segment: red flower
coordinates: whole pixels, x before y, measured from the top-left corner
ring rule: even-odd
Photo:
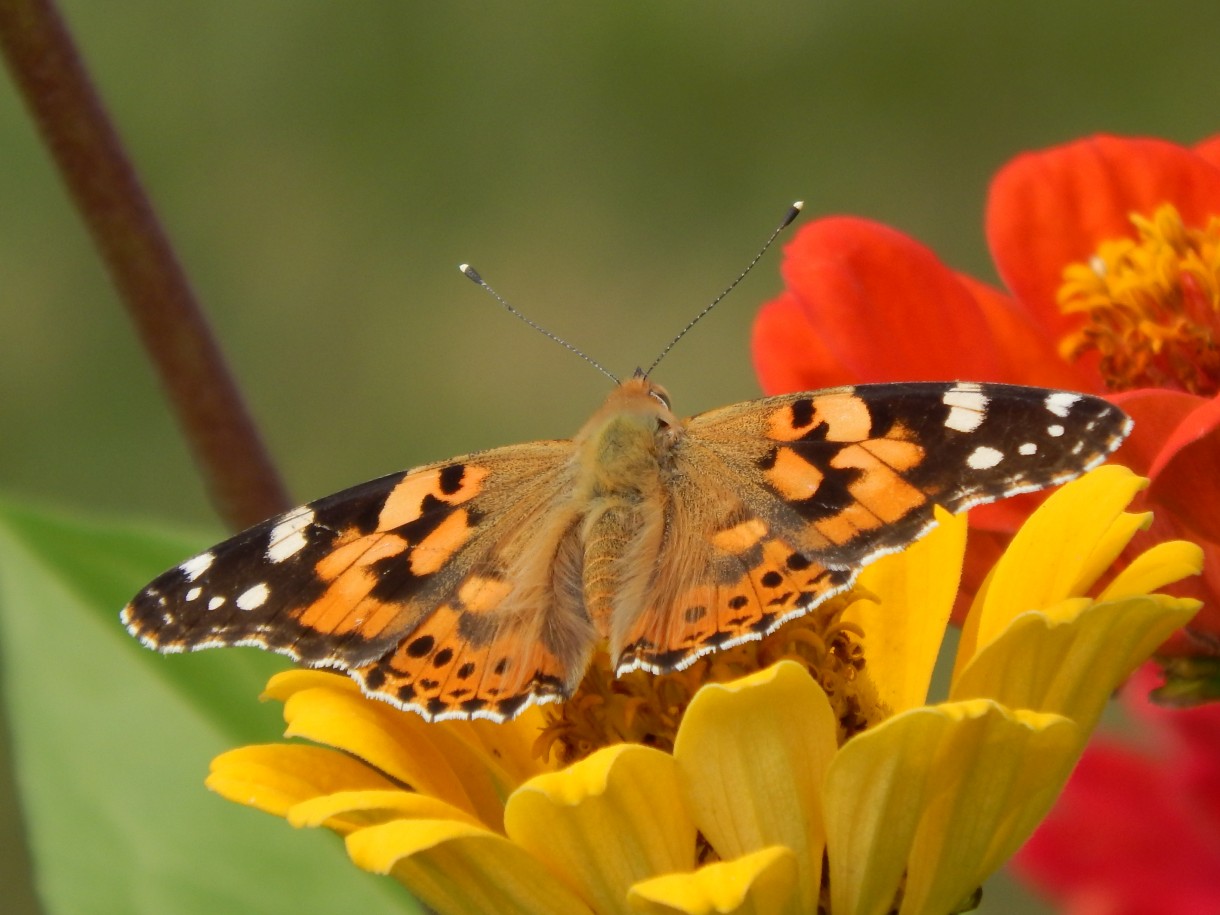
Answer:
[[[1145,732],[1139,748],[1110,739],[1093,741],[1054,809],[1015,860],[1016,872],[1069,911],[1081,915],[1212,915],[1220,911],[1220,704],[1167,711],[1145,698],[1156,677],[1153,667],[1147,667],[1132,678],[1122,696],[1125,704]]]
[[[894,230],[856,217],[827,218],[804,226],[786,249],[784,294],[764,306],[755,323],[753,346],[755,364],[765,390],[774,393],[866,381],[961,379],[1025,383],[1107,394],[1135,417],[1135,432],[1116,458],[1153,479],[1145,503],[1156,511],[1156,537],[1187,537],[1204,545],[1205,573],[1184,590],[1206,601],[1188,635],[1174,637],[1166,651],[1220,654],[1220,216],[1220,136],[1191,150],[1159,140],[1094,137],[1011,160],[993,180],[986,216],[987,238],[1007,292],[951,270],[924,246]],[[974,583],[1032,503],[1027,497],[979,509],[965,578]]]

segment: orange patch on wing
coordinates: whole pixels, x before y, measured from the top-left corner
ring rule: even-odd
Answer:
[[[872,418],[867,405],[863,399],[853,395],[838,395],[829,397],[814,399],[815,415],[815,425],[819,420],[828,423],[827,440],[837,442],[854,442],[867,439],[871,433]]]
[[[854,503],[836,514],[821,520],[815,523],[815,528],[834,544],[842,545],[851,541],[859,532],[873,529],[881,525],[882,521],[874,514],[859,503]]]
[[[316,600],[293,613],[299,624],[323,633],[344,634],[359,632],[364,638],[374,638],[401,614],[401,606],[370,599],[368,595],[379,579],[367,568],[376,561],[402,554],[407,544],[402,538],[388,534],[372,534],[350,541],[322,558],[314,568],[321,580],[331,583]]]
[[[876,527],[880,523],[892,523],[902,518],[913,509],[925,503],[926,499],[922,492],[907,482],[886,463],[882,463],[876,456],[874,446],[882,443],[876,440],[865,445],[845,447],[832,462],[835,467],[855,467],[865,471],[849,487],[849,492],[866,512],[858,517],[854,510],[857,506],[848,507],[844,512],[857,527],[864,529]]]
[[[350,541],[335,549],[321,558],[315,566],[316,573],[324,581],[333,581],[355,566],[366,566],[378,560],[402,553],[406,547],[406,541],[396,535],[382,534],[372,534]]]
[[[824,478],[823,472],[787,447],[778,448],[773,466],[766,473],[766,478],[769,485],[782,497],[789,500],[803,500],[813,495],[821,484]]]
[[[301,625],[322,633],[335,634],[349,633],[359,628],[359,621],[352,612],[360,602],[366,599],[378,579],[364,568],[355,568],[340,576],[314,601],[293,614]]]
[[[474,497],[482,488],[482,484],[488,474],[488,470],[475,464],[465,464],[458,488],[453,493],[445,493],[441,486],[441,475],[445,468],[438,468],[414,472],[403,478],[387,497],[379,515],[378,530],[389,530],[420,519],[426,496],[453,505],[460,504]]]
[[[785,405],[774,410],[767,418],[767,437],[776,441],[793,441],[799,439],[809,431],[818,420],[815,413],[813,424],[799,426],[795,424],[791,405]]]
[[[440,569],[467,540],[472,530],[467,513],[464,509],[458,509],[448,516],[430,533],[411,550],[410,567],[412,574],[419,576],[431,574]]]
[[[887,430],[885,440],[890,440],[906,442],[918,442],[918,435],[911,427],[898,420]]]
[[[898,471],[906,471],[918,465],[924,460],[926,453],[925,449],[916,443],[905,440],[898,440],[888,437],[884,439],[873,439],[861,444],[861,447],[881,462]]]
[[[752,547],[765,537],[767,533],[767,527],[762,521],[756,518],[750,518],[730,528],[716,532],[711,539],[712,544],[716,549],[726,553],[737,554],[743,553]]]
[[[772,439],[779,441],[792,441],[800,438],[811,430],[823,424],[827,426],[826,440],[837,442],[862,441],[870,435],[872,420],[867,404],[862,398],[849,394],[836,394],[810,397],[812,409],[810,420],[806,423],[798,425],[794,422],[792,406],[787,405],[773,411],[768,419],[767,432]]]

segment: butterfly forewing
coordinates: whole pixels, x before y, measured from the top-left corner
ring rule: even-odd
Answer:
[[[539,442],[531,445],[487,452],[384,477],[324,498],[259,524],[164,573],[139,593],[123,611],[121,620],[146,644],[166,653],[225,645],[257,645],[310,664],[353,668],[373,662],[392,651],[451,595],[509,527],[552,495],[572,446],[566,442]]]
[[[1065,482],[1098,464],[1119,445],[1131,427],[1127,415],[1103,399],[1087,395],[1000,384],[930,382],[865,385],[773,397],[756,402],[741,415],[732,407],[695,417],[690,423],[691,438],[706,444],[741,481],[747,507],[809,558],[831,567],[851,568],[906,545],[930,528],[935,504],[952,512]]]

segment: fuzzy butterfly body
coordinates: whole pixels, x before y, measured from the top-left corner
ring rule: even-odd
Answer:
[[[606,644],[618,672],[679,670],[706,653],[761,637],[851,585],[863,564],[912,543],[932,526],[934,505],[953,511],[1067,481],[1101,462],[1131,429],[1127,416],[1100,398],[1044,389],[964,382],[863,385],[765,398],[678,420],[663,389],[639,375],[619,385],[575,438],[499,448],[386,476],[311,503],[249,529],[159,576],[122,611],[122,622],[144,643],[165,653],[226,645],[257,645],[311,665],[344,669],[370,695],[433,719],[477,717],[505,720],[532,703],[563,699],[578,685],[596,645]]]

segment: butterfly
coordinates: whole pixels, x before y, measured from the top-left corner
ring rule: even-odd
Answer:
[[[122,611],[122,622],[147,645],[164,652],[253,644],[310,665],[345,670],[368,695],[429,718],[511,718],[532,703],[562,700],[578,685],[596,645],[606,645],[616,672],[680,670],[707,653],[761,637],[851,586],[862,566],[911,543],[932,528],[937,504],[952,512],[1067,481],[1101,462],[1130,431],[1131,422],[1121,410],[1093,395],[967,381],[861,385],[763,398],[679,419],[665,390],[641,371],[618,385],[573,440],[544,441],[492,449],[382,477],[274,517],[184,562],[155,579]]]

